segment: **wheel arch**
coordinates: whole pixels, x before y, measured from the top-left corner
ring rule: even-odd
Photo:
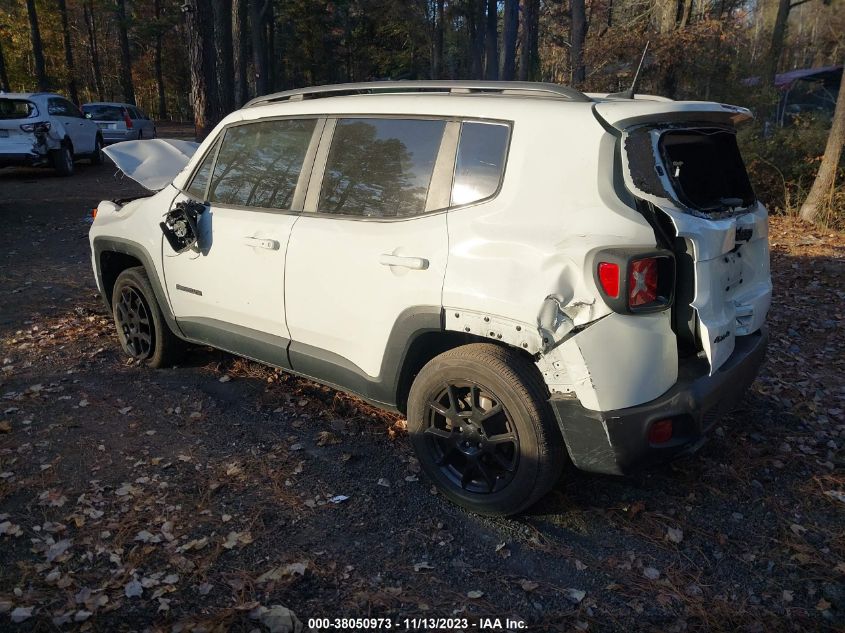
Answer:
[[[158,277],[152,258],[143,246],[135,242],[120,238],[106,237],[96,237],[93,243],[94,259],[96,266],[97,283],[101,291],[102,297],[108,309],[112,310],[112,292],[116,281],[121,272],[129,268],[138,266],[143,267],[149,279],[164,318],[173,333],[181,338],[185,338],[175,319],[166,295]]]
[[[395,366],[396,381],[394,391],[395,408],[403,414],[407,413],[407,404],[409,392],[415,378],[425,365],[440,354],[456,348],[475,343],[489,343],[510,350],[525,358],[536,368],[535,360],[527,351],[516,346],[475,334],[448,330],[443,327],[443,310],[436,311],[441,322],[438,328],[429,327],[413,330],[406,335],[401,356]],[[394,327],[388,346],[385,360],[389,360],[391,344],[400,332]],[[383,364],[382,375],[386,369]],[[401,318],[397,325],[401,324]]]

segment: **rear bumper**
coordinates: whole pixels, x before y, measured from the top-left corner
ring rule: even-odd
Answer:
[[[118,130],[100,130],[104,144],[108,144],[126,141],[129,140],[133,140],[137,138],[138,134],[137,130],[128,130],[124,131]]]
[[[48,156],[32,152],[4,152],[0,154],[0,167],[17,166],[30,166],[42,164],[48,162]]]
[[[722,415],[731,411],[754,380],[764,359],[768,340],[766,327],[752,334],[736,338],[736,346],[732,355],[713,376],[709,376],[706,363],[697,359],[680,367],[678,381],[667,393],[645,404],[619,410],[602,412],[585,409],[578,400],[555,395],[550,401],[563,434],[572,462],[581,470],[609,474],[627,474],[641,466],[664,461],[695,450],[703,443],[704,435]],[[667,442],[655,446],[649,442],[648,433],[652,422],[668,418],[673,420],[673,437]]]

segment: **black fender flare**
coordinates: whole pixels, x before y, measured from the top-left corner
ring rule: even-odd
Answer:
[[[101,266],[101,257],[104,252],[115,252],[128,255],[140,261],[146,272],[151,284],[161,311],[172,332],[181,338],[185,338],[174,316],[165,291],[157,275],[153,260],[148,251],[139,243],[122,238],[101,236],[94,238],[92,248],[94,256],[97,284],[106,305],[111,311],[111,298],[105,290]]]

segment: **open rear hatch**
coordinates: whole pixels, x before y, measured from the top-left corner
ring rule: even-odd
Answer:
[[[604,101],[594,105],[596,116],[621,132],[623,174],[627,188],[637,196],[642,211],[648,217],[665,246],[676,250],[679,266],[675,327],[680,339],[685,339],[705,354],[710,364],[710,374],[715,373],[733,353],[736,337],[751,334],[762,327],[771,299],[767,213],[765,207],[755,198],[736,142],[735,125],[751,118],[750,111],[734,106],[700,102]]]

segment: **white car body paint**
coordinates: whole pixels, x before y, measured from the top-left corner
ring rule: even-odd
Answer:
[[[619,247],[656,248],[655,231],[620,195],[612,164],[621,159],[625,186],[635,192],[624,152],[595,116],[624,131],[643,122],[716,120],[735,123],[748,118],[747,110],[719,104],[640,99],[589,103],[560,100],[453,94],[375,95],[293,101],[245,108],[227,116],[181,167],[175,161],[156,175],[156,186],[169,177],[173,184],[152,197],[115,209],[102,205],[90,236],[116,236],[142,243],[155,258],[156,273],[165,279],[175,317],[204,316],[279,335],[335,353],[370,376],[379,375],[389,332],[402,309],[416,305],[442,305],[447,330],[470,333],[513,345],[534,354],[551,392],[574,393],[587,409],[606,411],[635,406],[667,392],[678,379],[678,353],[668,311],[650,315],[618,315],[604,302],[593,278],[593,256],[600,248]],[[240,225],[235,213],[211,210],[226,224],[225,259],[211,267],[185,257],[169,258],[157,225],[223,128],[235,122],[277,117],[399,115],[512,122],[513,128],[504,179],[497,195],[489,200],[407,220],[386,222],[322,217],[305,212],[288,216],[279,226]],[[695,217],[669,200],[637,192],[666,211],[682,236],[694,245],[697,277],[695,303],[707,341],[727,322],[745,319],[723,342],[705,345],[713,372],[731,352],[734,335],[753,332],[763,323],[770,295],[765,209],[759,204],[746,215],[716,221]],[[756,253],[748,262],[722,261],[732,247],[732,231],[743,224],[754,224],[754,239],[743,248]],[[740,269],[752,281],[729,293],[734,307],[713,303],[717,285],[734,279]],[[238,239],[256,237],[279,241],[281,263]],[[384,255],[426,259],[425,269],[398,268],[380,263]],[[213,293],[215,300],[199,304],[194,296],[173,290],[181,274],[190,287]],[[274,298],[254,303],[262,288]]]

